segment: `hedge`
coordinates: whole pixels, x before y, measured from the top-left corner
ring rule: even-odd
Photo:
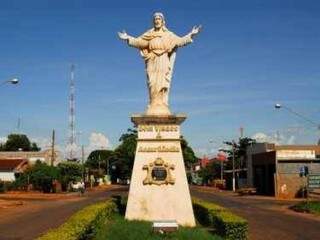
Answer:
[[[44,235],[38,238],[37,240],[76,240],[87,239],[88,234],[92,234],[94,235],[97,230],[97,226],[101,225],[102,222],[107,220],[113,213],[117,211],[117,207],[113,200],[109,200],[101,203],[94,204],[84,208],[73,215],[63,224],[59,227],[55,229],[51,230]]]
[[[312,214],[315,214],[320,215],[320,201],[302,201],[304,202],[299,202],[299,203],[291,207],[289,207],[295,211],[300,212],[314,213]]]
[[[244,219],[232,213],[227,209],[213,203],[206,202],[199,199],[193,198],[193,206],[196,218],[199,223],[205,226],[214,228],[218,234],[228,240],[243,240],[248,239],[248,222]]]

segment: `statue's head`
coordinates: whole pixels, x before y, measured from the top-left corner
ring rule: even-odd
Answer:
[[[164,16],[161,12],[157,12],[153,14],[153,21],[154,27],[157,31],[158,30],[165,26],[165,21]]]

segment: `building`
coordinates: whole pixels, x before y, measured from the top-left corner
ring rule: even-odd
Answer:
[[[23,172],[28,166],[28,160],[26,159],[4,159],[0,158],[0,180],[3,181],[14,181],[15,179],[15,175]]]
[[[46,150],[41,151],[25,152],[24,151],[8,152],[4,151],[0,152],[0,159],[27,159],[31,165],[32,164],[33,164],[38,160],[42,162],[46,163],[49,165],[51,164],[52,156],[51,158],[52,154],[51,148]],[[55,151],[55,160],[53,164],[53,165],[57,165],[61,160],[60,155],[58,151]]]
[[[248,169],[247,176],[247,182],[249,186],[257,188],[257,194],[272,195],[278,198],[292,198],[297,197],[302,194],[302,189],[307,185],[307,178],[301,175],[301,171],[306,169],[311,174],[320,174],[320,145],[278,145],[267,143],[257,143],[247,148],[247,165]]]

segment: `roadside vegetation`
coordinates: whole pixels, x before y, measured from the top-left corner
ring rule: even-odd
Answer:
[[[69,190],[69,184],[75,181],[81,181],[83,173],[83,169],[82,165],[74,162],[62,162],[55,166],[50,166],[45,163],[38,161],[34,165],[30,165],[23,173],[16,175],[16,180],[12,182],[0,182],[0,192],[15,190],[23,190],[25,191],[30,189],[40,191],[45,193],[49,193],[65,191]]]
[[[126,240],[165,240],[171,240],[175,239],[184,240],[199,240],[197,239],[206,240],[218,240],[223,239],[215,235],[213,235],[204,229],[199,227],[193,228],[179,227],[178,231],[170,233],[162,233],[164,234],[156,233],[152,232],[152,223],[145,221],[129,221],[124,219],[123,216],[118,215],[114,215],[113,218],[108,221],[101,227],[96,236],[93,240],[119,240],[117,239]]]
[[[124,215],[126,204],[126,199],[116,195],[114,198],[104,202],[91,205],[79,211],[69,218],[64,224],[57,228],[51,230],[47,233],[36,240],[55,240],[59,239],[68,240],[79,240],[83,239],[102,240],[138,240],[142,239],[147,240],[219,240],[225,239],[234,240],[243,240],[247,239],[248,233],[248,224],[246,220],[240,217],[235,215],[226,209],[218,205],[197,199],[193,199],[193,204],[196,220],[197,218],[197,227],[192,228],[184,227],[180,227],[177,231],[169,233],[156,233],[152,231],[152,222],[142,221],[129,221],[124,219]]]
[[[218,235],[222,236],[224,239],[233,240],[243,240],[248,239],[248,222],[243,218],[234,214],[227,209],[213,203],[210,203],[199,199],[193,198],[193,207],[195,216],[197,221],[202,225],[206,227],[210,227],[216,231]]]
[[[108,200],[108,201],[91,205],[82,209],[70,217],[64,224],[57,228],[51,230],[47,233],[36,240],[68,240],[91,239],[96,235],[97,230],[101,224],[105,222],[111,218],[112,214],[116,213],[117,209],[116,204],[112,200]]]
[[[301,212],[311,213],[313,214],[320,215],[320,201],[303,201],[305,202],[301,202],[291,207],[294,211]]]

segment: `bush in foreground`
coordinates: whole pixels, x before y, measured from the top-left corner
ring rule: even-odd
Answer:
[[[248,238],[248,222],[244,219],[232,213],[226,209],[218,205],[197,199],[193,199],[193,205],[195,216],[198,222],[203,225],[209,227],[213,227],[218,234],[226,239],[231,240],[243,240]]]
[[[88,239],[87,236],[90,235],[95,235],[96,231],[101,224],[113,214],[117,211],[116,204],[112,200],[108,200],[110,201],[95,204],[84,208],[73,215],[62,225],[56,229],[51,230],[47,233],[39,238],[37,240],[69,240]]]

